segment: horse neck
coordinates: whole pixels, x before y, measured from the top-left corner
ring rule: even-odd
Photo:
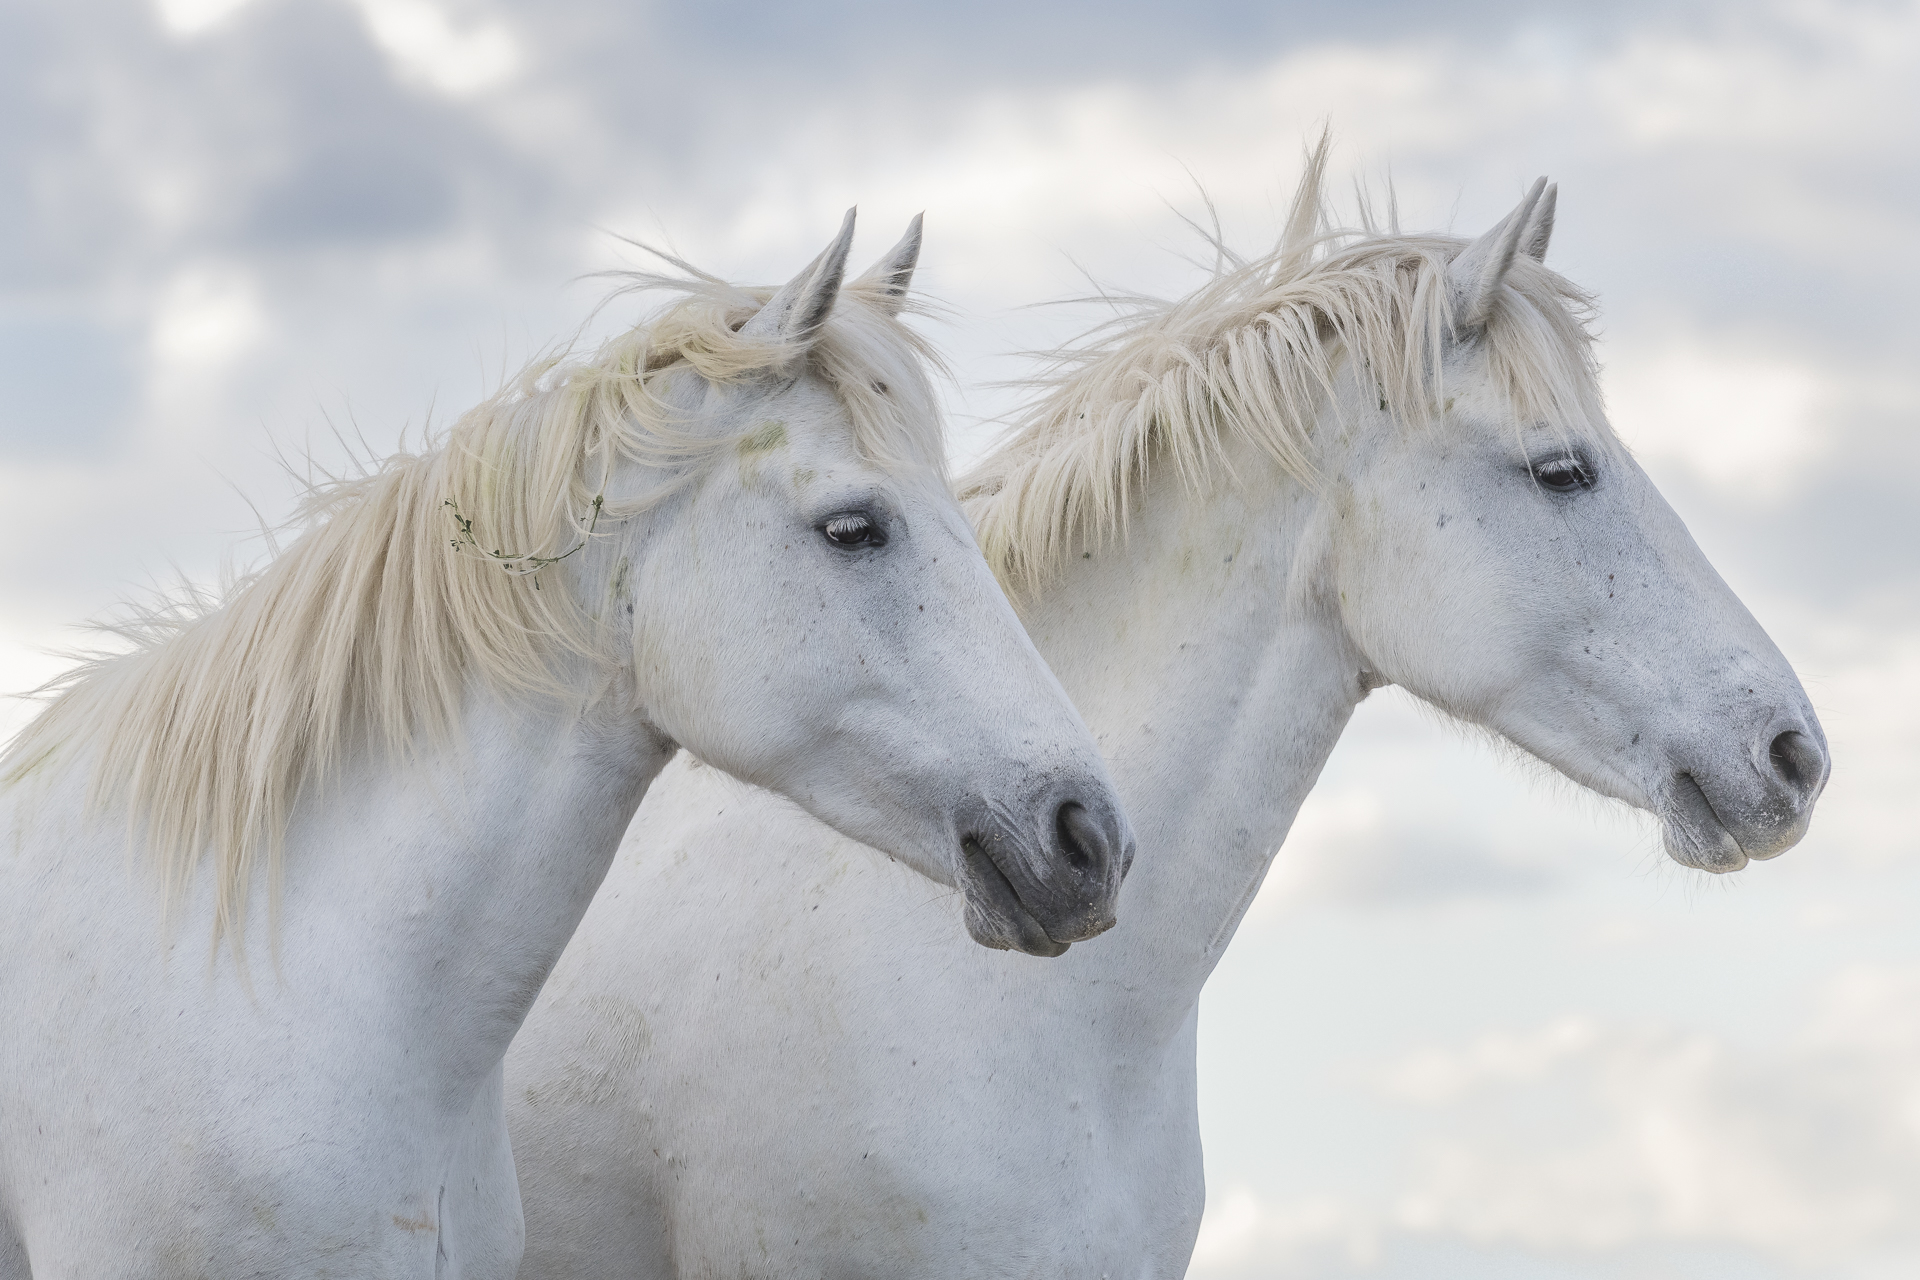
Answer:
[[[458,743],[427,751],[402,767],[369,750],[350,756],[333,786],[298,813],[287,847],[284,925],[288,936],[280,971],[289,988],[332,991],[341,1019],[402,1055],[412,1079],[429,1081],[448,1103],[459,1106],[498,1063],[607,871],[639,801],[674,749],[635,713],[631,688],[613,687],[582,659],[562,676],[573,697],[504,694],[470,680],[463,703]]]
[[[1146,492],[1123,541],[1076,550],[1056,583],[1024,613],[1031,633],[1106,752],[1137,835],[1139,856],[1127,882],[1115,931],[1053,963],[1097,965],[1107,990],[1127,1000],[1131,1025],[1161,1017],[1165,1036],[1184,1023],[1361,695],[1361,658],[1314,592],[1324,510],[1318,499],[1249,448],[1229,457],[1242,482],[1223,481],[1211,494],[1190,493],[1172,476],[1161,476]]]

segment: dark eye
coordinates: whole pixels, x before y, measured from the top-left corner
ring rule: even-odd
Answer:
[[[1537,484],[1553,493],[1563,494],[1592,489],[1597,478],[1592,468],[1579,458],[1568,456],[1531,464],[1530,471]]]
[[[841,547],[876,547],[885,545],[886,539],[885,534],[869,516],[861,513],[843,513],[829,518],[821,527],[821,531],[829,542]]]

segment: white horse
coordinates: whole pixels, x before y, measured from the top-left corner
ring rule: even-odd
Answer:
[[[1673,858],[1715,872],[1781,853],[1800,838],[1829,768],[1820,727],[1790,667],[1709,565],[1602,417],[1580,291],[1544,266],[1555,196],[1538,185],[1505,221],[1471,244],[1437,235],[1319,233],[1321,153],[1315,157],[1275,255],[1225,264],[1211,283],[1175,305],[1144,305],[1053,369],[1049,393],[972,482],[973,511],[988,557],[1024,595],[1023,618],[1107,751],[1145,851],[1125,893],[1124,924],[1096,946],[1045,965],[957,944],[948,930],[873,931],[872,918],[949,914],[910,877],[782,803],[687,766],[663,778],[508,1059],[509,1112],[528,1206],[527,1277],[1176,1277],[1185,1271],[1205,1198],[1194,1089],[1197,998],[1353,708],[1371,689],[1394,682],[1459,718],[1496,731],[1583,785],[1659,815]]]
[[[943,476],[939,423],[918,340],[897,319],[919,247],[919,229],[841,296],[852,214],[834,244],[783,290],[744,291],[696,275],[675,308],[579,365],[544,363],[457,423],[440,446],[315,497],[308,531],[217,607],[156,620],[135,652],[84,669],[9,751],[0,825],[0,1277],[513,1276],[522,1246],[518,1193],[502,1110],[501,1057],[605,872],[644,790],[678,747],[787,796],[823,821],[966,893],[969,926],[981,941],[1054,954],[1108,926],[1131,841],[1094,742],[1000,593]],[[272,964],[240,946],[250,909],[272,915]],[[950,922],[871,919],[885,933]]]

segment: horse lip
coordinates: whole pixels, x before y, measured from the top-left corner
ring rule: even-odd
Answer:
[[[1667,831],[1666,845],[1670,855],[1682,864],[1715,874],[1723,874],[1743,869],[1749,857],[1691,772],[1678,772],[1668,792],[1669,803],[1662,818]],[[1673,838],[1676,830],[1688,838],[1683,841]]]
[[[963,860],[969,873],[964,887],[967,900],[969,932],[984,945],[998,949],[1016,949],[1030,955],[1056,957],[1065,953],[1071,944],[1055,940],[1022,901],[1012,880],[1000,866],[984,843],[970,836],[962,840]],[[986,916],[998,929],[984,936],[975,919],[976,914]]]

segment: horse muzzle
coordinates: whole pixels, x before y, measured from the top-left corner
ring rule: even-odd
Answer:
[[[1659,809],[1665,846],[1675,861],[1712,873],[1739,871],[1750,861],[1774,858],[1797,844],[1804,835],[1830,771],[1830,758],[1818,731],[1796,724],[1772,728],[1745,754],[1744,767],[1730,770],[1731,778],[1705,769],[1677,769],[1664,788]]]
[[[1071,944],[1097,936],[1115,925],[1118,892],[1134,857],[1133,839],[1117,809],[1109,804],[1068,799],[1046,807],[1047,820],[1015,826],[996,813],[987,821],[970,824],[962,841],[961,884],[966,896],[966,917],[969,934],[983,946],[1048,957],[1062,955]]]

